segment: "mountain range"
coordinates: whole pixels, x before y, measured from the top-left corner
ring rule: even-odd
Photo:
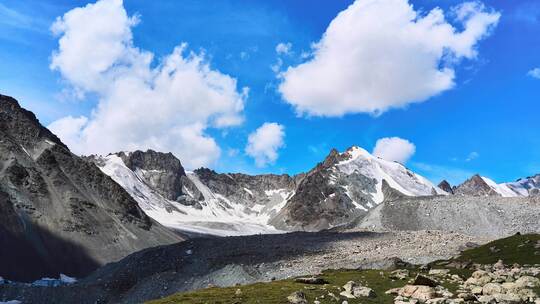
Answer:
[[[173,154],[151,151],[121,152],[104,156],[90,156],[86,158],[93,162],[106,174],[127,190],[149,216],[169,228],[193,235],[206,234],[223,236],[230,235],[246,235],[260,233],[277,233],[289,231],[317,231],[346,225],[362,217],[382,202],[400,197],[411,197],[440,195],[522,197],[539,195],[540,175],[509,183],[497,184],[488,178],[475,175],[460,185],[452,187],[445,180],[437,187],[425,178],[413,172],[401,164],[377,158],[361,148],[354,146],[341,153],[334,149],[324,160],[308,172],[294,176],[269,174],[261,175],[249,175],[237,173],[220,174],[208,168],[201,168],[190,172],[183,169],[180,161]]]
[[[150,247],[178,242],[196,236],[222,236],[282,233],[292,231],[314,231],[345,228],[360,222],[384,203],[419,197],[426,198],[460,196],[492,197],[516,197],[539,196],[540,175],[508,183],[498,184],[487,178],[476,175],[456,187],[444,181],[438,186],[399,163],[375,157],[362,148],[354,146],[341,153],[333,148],[325,159],[308,172],[292,176],[285,174],[250,175],[239,173],[218,173],[205,167],[188,172],[173,154],[153,151],[125,151],[102,156],[94,155],[82,157],[75,155],[53,134],[41,125],[34,114],[20,107],[16,100],[0,94],[0,262],[1,276],[14,280],[27,281],[46,276],[55,276],[59,273],[80,277],[107,263],[116,261],[131,253]],[[28,261],[21,265],[20,260]]]
[[[452,188],[451,193],[459,195],[486,196],[516,197],[538,196],[540,188],[540,174],[530,177],[520,179],[514,182],[510,182],[498,184],[489,178],[481,176],[477,174],[472,177],[457,187]]]
[[[245,235],[259,233],[276,233],[288,231],[317,231],[343,225],[361,216],[387,198],[387,188],[395,190],[402,195],[415,196],[443,195],[447,194],[424,178],[414,173],[399,163],[386,161],[375,157],[359,147],[352,147],[343,153],[332,150],[325,160],[307,173],[294,176],[269,174],[252,176],[238,173],[219,174],[210,169],[202,168],[189,172],[184,171],[179,160],[171,154],[152,151],[121,152],[104,156],[90,156],[86,158],[94,163],[106,174],[127,190],[149,216],[166,226],[185,233],[224,235]]]

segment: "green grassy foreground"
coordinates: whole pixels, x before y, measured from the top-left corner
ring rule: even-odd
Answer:
[[[266,283],[259,283],[243,286],[224,288],[210,288],[198,291],[187,293],[180,293],[167,298],[151,302],[155,304],[174,303],[207,304],[221,304],[244,303],[248,304],[263,303],[274,304],[287,303],[286,297],[293,292],[300,290],[304,292],[308,301],[312,303],[317,296],[325,295],[325,299],[318,299],[322,303],[338,303],[328,296],[329,291],[339,297],[341,286],[351,280],[363,283],[376,291],[378,297],[374,299],[352,299],[347,301],[351,304],[356,303],[387,303],[392,302],[393,296],[385,295],[384,292],[391,288],[404,286],[405,281],[398,281],[392,282],[387,278],[389,272],[383,271],[381,276],[381,271],[375,270],[358,271],[352,270],[334,270],[324,272],[320,277],[325,279],[330,283],[323,285],[312,285],[296,283],[292,280],[285,280]],[[235,295],[237,288],[242,291],[241,295]]]
[[[533,248],[540,239],[540,234],[529,234],[527,235],[516,235],[506,238],[497,240],[476,248],[468,250],[463,252],[458,259],[464,261],[470,261],[481,264],[491,264],[496,263],[499,259],[503,260],[505,264],[511,264],[515,263],[522,264],[540,264],[540,255],[533,254],[540,249]],[[490,250],[491,246],[500,250],[500,252],[494,253]]]
[[[393,303],[394,296],[385,294],[386,291],[392,288],[401,287],[407,284],[407,280],[393,280],[389,278],[390,271],[370,270],[328,270],[319,276],[330,283],[323,285],[313,285],[296,283],[293,279],[224,288],[209,288],[192,292],[180,293],[161,299],[149,302],[153,304],[174,304],[178,303],[187,304],[252,304],[259,303],[278,304],[287,303],[286,297],[296,291],[304,291],[309,304],[313,302],[317,297],[321,304],[341,303],[343,299],[337,301],[328,296],[329,292],[339,297],[340,289],[345,283],[352,280],[371,288],[376,292],[377,298],[347,299],[349,304],[364,303]],[[530,235],[517,235],[492,242],[474,249],[467,250],[454,260],[433,262],[433,268],[448,268],[453,273],[466,277],[473,271],[469,269],[457,269],[445,266],[446,262],[458,261],[485,264],[492,264],[501,259],[507,264],[517,263],[522,264],[540,264],[540,255],[534,255],[539,250],[533,247],[540,238],[538,234]],[[452,292],[457,289],[457,285],[447,282],[441,284]],[[412,279],[421,270],[417,268],[410,269]],[[499,251],[495,253],[490,248],[496,247]]]

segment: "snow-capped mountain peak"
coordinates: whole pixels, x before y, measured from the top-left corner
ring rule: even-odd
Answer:
[[[178,159],[171,154],[152,151],[121,152],[103,157],[94,156],[89,158],[105,173],[110,176],[128,192],[148,215],[167,227],[190,233],[220,235],[238,235],[260,233],[275,233],[292,230],[320,230],[346,224],[363,215],[386,200],[393,200],[403,196],[422,196],[455,194],[462,195],[515,197],[520,196],[539,195],[540,175],[510,183],[498,184],[489,178],[476,175],[454,189],[447,183],[443,185],[452,192],[446,192],[426,179],[399,163],[382,159],[357,146],[354,146],[341,153],[333,149],[326,158],[308,173],[295,176],[266,174],[253,176],[235,173],[219,174],[212,170],[203,168],[186,173]]]
[[[540,175],[521,179],[515,182],[501,183],[499,184],[489,178],[477,174],[472,177],[460,185],[455,190],[455,194],[461,195],[484,196],[520,197],[535,196],[539,194],[540,186]]]
[[[498,194],[503,197],[515,197],[520,196],[520,195],[510,188],[507,183],[504,183],[498,184],[494,181],[486,177],[480,177]]]
[[[411,171],[401,164],[377,158],[362,148],[354,146],[341,153],[333,149],[325,160],[308,173],[295,176],[273,175],[218,174],[212,170],[203,168],[187,173],[173,154],[150,151],[121,152],[103,157],[97,156],[89,158],[103,171],[128,191],[148,215],[167,227],[186,232],[219,235],[235,235],[259,233],[274,233],[284,230],[294,230],[303,229],[314,230],[332,227],[346,222],[355,216],[364,213],[384,201],[386,191],[390,188],[400,195],[420,196],[446,193],[421,176]],[[323,212],[329,210],[329,216],[311,219],[310,211],[300,213],[299,218],[287,212],[294,210],[308,210],[318,204]],[[302,227],[306,221],[310,221],[309,227]]]
[[[505,183],[505,185],[520,196],[536,196],[540,195],[540,174],[525,178],[519,179],[518,181],[514,182]]]
[[[341,154],[344,159],[336,165],[336,169],[348,175],[352,174],[356,172],[373,179],[377,180],[377,191],[372,193],[372,196],[375,204],[381,203],[384,199],[382,184],[385,179],[389,186],[405,195],[410,196],[443,195],[448,194],[425,178],[413,172],[398,162],[390,161],[374,156],[364,149],[354,146]]]
[[[291,197],[280,213],[270,222],[280,229],[295,230],[318,230],[343,225],[360,216],[384,201],[389,189],[393,189],[390,193],[411,196],[447,195],[447,193],[440,189],[425,178],[411,171],[401,164],[381,159],[372,155],[364,149],[354,146],[341,153],[333,149],[326,159],[305,175],[295,191],[295,195]]]

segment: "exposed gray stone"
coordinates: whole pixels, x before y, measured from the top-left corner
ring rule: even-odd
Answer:
[[[131,253],[148,247],[180,241],[181,238],[150,219],[126,191],[98,169],[95,165],[76,156],[53,134],[41,125],[34,114],[21,108],[14,99],[0,94],[0,249],[0,264],[1,274],[8,279],[26,281],[48,276],[57,278],[60,273],[81,277],[103,264],[115,261]]]

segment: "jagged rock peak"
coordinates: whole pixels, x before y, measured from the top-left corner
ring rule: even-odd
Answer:
[[[121,158],[125,165],[131,170],[135,172],[150,186],[166,198],[170,200],[176,200],[183,195],[183,182],[186,178],[186,174],[180,160],[171,153],[156,152],[150,149],[146,151],[137,150],[132,152],[119,152],[115,154]]]
[[[67,146],[60,141],[60,139],[46,128],[41,125],[39,121],[33,113],[21,107],[18,102],[14,98],[0,94],[0,130],[7,132],[11,135],[12,139],[24,147],[34,146],[38,141],[47,140],[68,150]]]
[[[457,187],[454,191],[455,194],[463,195],[480,196],[500,196],[500,194],[492,188],[484,178],[478,174],[476,174]]]
[[[194,172],[195,173],[200,177],[215,175],[219,174],[215,171],[209,168],[204,167],[200,167],[202,168],[195,169]]]
[[[332,148],[330,152],[323,162],[321,163],[323,167],[327,168],[337,164],[345,160],[351,160],[363,155],[365,157],[372,157],[371,154],[364,149],[357,146],[352,146],[348,148],[341,154],[336,148]]]
[[[386,199],[391,200],[403,195],[412,196],[427,196],[445,193],[423,177],[409,170],[401,164],[378,158],[358,146],[353,146],[342,153],[332,150],[325,160],[307,173],[295,190],[294,194],[280,211],[277,216],[271,219],[270,223],[279,229],[288,230],[303,230],[314,231],[336,227],[347,223],[364,214],[370,209],[381,203]]]
[[[442,180],[438,185],[439,188],[446,192],[450,194],[454,194],[454,190],[450,184],[447,180]]]
[[[185,172],[180,160],[171,153],[172,152],[167,153],[159,152],[149,149],[146,151],[137,150],[132,152],[121,152],[115,153],[123,160],[127,167],[133,170],[137,168],[145,170],[154,170],[171,171],[178,172],[182,175],[185,175]]]
[[[319,167],[320,166],[327,168],[332,166],[338,163],[342,160],[342,157],[338,150],[334,148],[332,148],[330,152],[323,161],[324,162],[319,163]]]

